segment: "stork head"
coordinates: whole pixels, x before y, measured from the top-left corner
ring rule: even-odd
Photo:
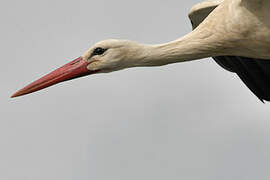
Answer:
[[[138,53],[139,50],[145,49],[140,45],[134,42],[125,40],[105,40],[100,42],[99,42],[89,49],[83,55],[76,59],[55,70],[39,79],[28,85],[11,96],[11,97],[15,97],[20,96],[34,92],[45,88],[61,82],[92,74],[101,73],[106,73],[123,69],[129,67],[135,66],[137,62],[136,62],[143,53],[142,52]]]
[[[126,40],[119,40],[111,39],[109,40],[105,40],[97,43],[82,55],[82,59],[88,62],[87,68],[90,72],[94,72],[105,73],[120,70],[125,68],[130,67],[136,64],[136,62],[141,55],[143,49],[142,46],[135,42]]]

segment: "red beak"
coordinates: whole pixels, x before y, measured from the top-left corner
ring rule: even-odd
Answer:
[[[82,59],[82,57],[80,57],[70,62],[59,68],[48,74],[28,85],[11,96],[12,98],[28,94],[45,88],[61,82],[73,79],[91,74],[98,72],[96,71],[89,71],[86,66],[90,63]]]

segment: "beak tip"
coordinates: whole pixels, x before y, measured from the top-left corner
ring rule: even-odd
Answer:
[[[10,98],[14,98],[20,95],[17,95],[16,93],[12,95],[11,94]]]
[[[14,98],[20,96],[21,96],[25,93],[23,93],[19,91],[15,93],[10,96],[10,98]]]
[[[12,94],[14,95],[10,96],[10,98],[14,98],[18,96],[16,94]]]

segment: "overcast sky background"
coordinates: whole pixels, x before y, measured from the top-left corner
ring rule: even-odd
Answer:
[[[97,41],[109,38],[129,39],[151,44],[167,42],[179,38],[192,30],[187,15],[191,6],[201,1],[198,0],[175,0],[171,1],[141,0],[132,1],[122,0],[73,1],[55,0],[38,1],[34,0],[10,0],[1,2],[0,12],[1,81],[0,100],[0,179],[7,180],[134,180],[142,179],[147,180],[151,179],[160,180],[168,179],[197,180],[270,180],[270,111],[269,104],[262,104],[245,86],[237,76],[222,69],[211,58],[198,61],[153,68],[135,68],[108,74],[95,75],[63,83],[30,95],[14,99],[8,98],[12,93],[52,70],[79,56]]]

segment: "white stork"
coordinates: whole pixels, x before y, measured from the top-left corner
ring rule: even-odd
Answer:
[[[95,73],[106,73],[132,67],[145,66],[158,66],[210,57],[214,57],[215,61],[223,67],[228,70],[236,73],[259,99],[270,101],[270,0],[208,0],[193,7],[189,15],[193,25],[194,30],[190,33],[179,39],[164,44],[152,45],[141,44],[133,41],[125,40],[105,40],[97,43],[82,55],[78,58],[48,74],[13,94],[12,98],[30,93],[64,81]]]

